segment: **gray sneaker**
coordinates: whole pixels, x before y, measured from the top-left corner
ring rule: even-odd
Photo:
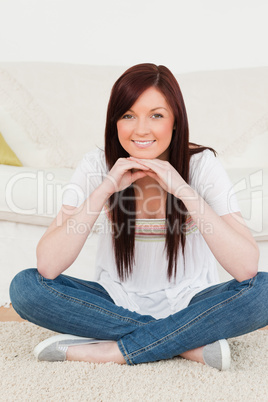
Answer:
[[[112,342],[107,340],[100,340],[92,338],[88,338],[80,337],[72,335],[65,334],[61,334],[49,338],[43,341],[36,346],[33,351],[36,358],[40,361],[66,361],[66,353],[69,346],[72,346],[85,344],[105,342]]]
[[[203,350],[203,358],[206,365],[216,368],[219,370],[226,370],[230,368],[231,362],[231,355],[229,345],[226,339],[222,339],[220,340],[215,342],[211,344],[206,345]]]

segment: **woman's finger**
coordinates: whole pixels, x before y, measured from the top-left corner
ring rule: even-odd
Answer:
[[[142,178],[146,176],[147,176],[147,172],[139,170],[139,171],[133,173],[132,176],[132,182],[138,181],[137,180]]]
[[[142,166],[146,166],[151,168],[156,167],[163,168],[164,166],[164,161],[162,161],[158,159],[140,159],[132,157],[128,158],[138,163]],[[166,166],[166,163],[165,164]]]
[[[133,161],[127,160],[127,163],[123,165],[126,167],[126,170],[129,170],[133,168],[142,169],[148,169],[148,167],[143,164],[138,163],[137,161]]]

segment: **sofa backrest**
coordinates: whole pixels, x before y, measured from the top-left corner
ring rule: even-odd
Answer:
[[[74,168],[88,150],[103,145],[106,110],[112,85],[119,76],[125,71],[126,67],[94,66],[52,63],[32,63],[0,63],[0,132],[25,166],[44,167],[65,167]],[[190,128],[190,139],[195,142],[214,147],[218,152],[224,164],[231,167],[238,167],[246,162],[248,166],[267,167],[266,151],[268,146],[268,66],[259,68],[175,74],[181,87],[187,108]]]

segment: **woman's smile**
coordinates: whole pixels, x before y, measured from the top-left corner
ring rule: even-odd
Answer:
[[[150,140],[144,141],[136,140],[132,140],[137,147],[140,148],[147,148],[154,144],[155,140],[152,140],[148,141]]]

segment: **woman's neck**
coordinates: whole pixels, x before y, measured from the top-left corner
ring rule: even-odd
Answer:
[[[157,182],[157,181],[148,176],[137,180],[134,184],[134,189],[136,200],[136,218],[141,219],[165,218],[166,200],[167,194]]]

